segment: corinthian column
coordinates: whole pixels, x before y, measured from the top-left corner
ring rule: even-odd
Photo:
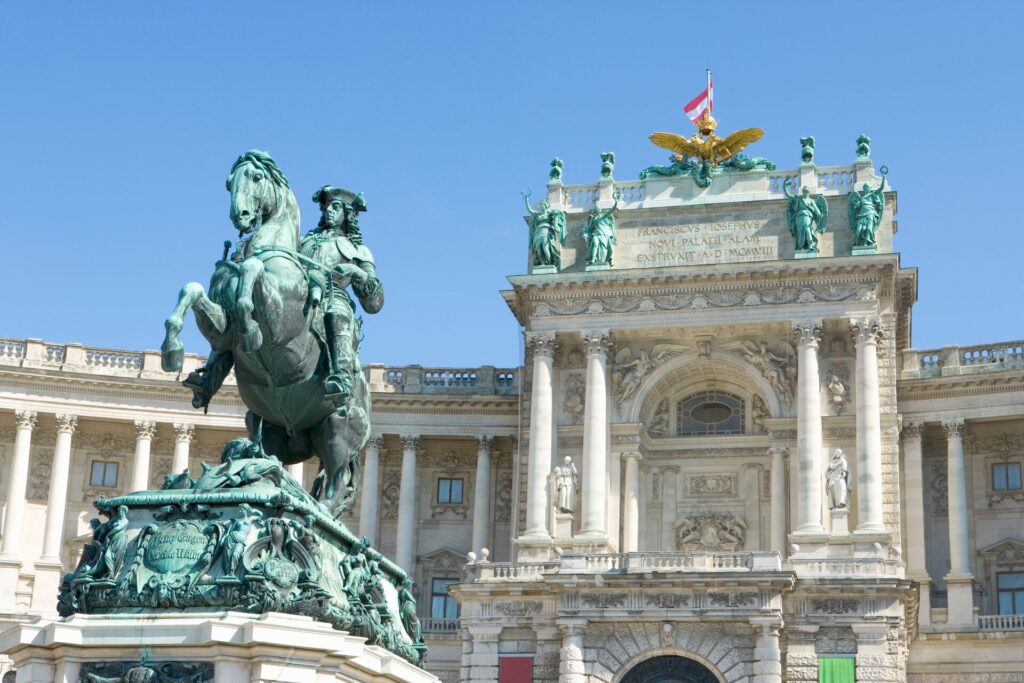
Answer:
[[[56,417],[58,430],[51,472],[51,484],[49,494],[41,561],[55,563],[60,563],[60,551],[63,538],[63,533],[71,455],[71,446],[72,436],[77,426],[77,416],[59,413]]]
[[[850,321],[856,345],[856,385],[857,485],[858,525],[855,533],[879,534],[886,531],[883,521],[882,506],[882,480],[881,437],[877,352],[879,329],[877,319]]]
[[[374,436],[368,441],[365,451],[365,459],[361,484],[362,488],[360,507],[360,535],[367,538],[373,545],[377,539],[379,502],[378,494],[379,482],[379,466],[380,454],[383,443],[383,436]]]
[[[822,432],[820,398],[820,383],[817,354],[820,330],[819,323],[802,323],[795,326],[795,333],[798,346],[797,433],[797,483],[798,487],[797,524],[794,534],[825,534],[822,522]]]
[[[183,423],[174,423],[173,427],[175,434],[175,445],[171,473],[175,475],[179,474],[189,469],[189,453],[190,443],[194,435],[194,425]]]
[[[771,549],[776,551],[784,558],[786,554],[786,499],[785,495],[786,487],[785,464],[784,460],[788,450],[780,447],[771,447],[769,451],[771,458],[770,483],[770,523]]]
[[[396,547],[396,559],[398,566],[410,574],[414,574],[415,518],[416,457],[420,441],[419,437],[406,435],[401,437],[403,448],[403,455],[400,480],[400,487]]]
[[[472,537],[472,550],[479,553],[482,548],[491,546],[488,539],[490,529],[491,481],[490,469],[491,451],[493,443],[493,436],[482,436],[477,438],[478,456],[475,480]]]
[[[947,485],[950,570],[945,579],[947,585],[948,619],[949,624],[965,625],[973,624],[973,577],[970,572],[969,551],[967,493],[963,447],[964,421],[957,420],[943,423],[947,438]]]
[[[155,433],[156,423],[151,421],[142,421],[138,420],[134,422],[137,432],[137,436],[132,476],[131,491],[147,490],[149,486],[150,453],[152,440]]]
[[[527,482],[527,504],[526,527],[523,536],[530,539],[545,540],[551,537],[546,525],[547,493],[547,479],[550,472],[552,459],[553,416],[552,379],[554,354],[556,347],[554,334],[530,334],[528,340],[533,356],[533,368]]]
[[[903,463],[905,487],[904,491],[906,510],[907,530],[904,536],[907,548],[906,559],[908,577],[917,581],[919,585],[920,599],[918,614],[918,622],[922,625],[930,625],[930,579],[926,566],[926,550],[923,493],[922,446],[922,426],[905,422],[901,433],[903,446]]]
[[[639,499],[640,495],[639,480],[639,470],[640,452],[624,452],[621,457],[625,462],[624,489],[624,512],[622,548],[623,552],[634,552],[638,551],[639,531]]]
[[[0,546],[0,557],[20,560],[21,541],[23,532],[23,516],[26,498],[32,432],[36,424],[38,414],[34,411],[20,411],[15,411],[16,426],[17,424],[13,458],[10,469],[3,528],[2,546]]]
[[[608,494],[607,467],[607,431],[608,427],[607,410],[606,365],[609,340],[607,329],[584,332],[583,339],[587,355],[583,451],[584,465],[583,469],[582,514],[580,535],[598,542],[606,541],[608,537],[606,526],[606,501]]]

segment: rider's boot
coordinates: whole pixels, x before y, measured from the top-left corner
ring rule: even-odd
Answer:
[[[350,334],[342,331],[335,314],[328,313],[325,317],[325,324],[330,360],[330,373],[325,382],[325,395],[335,404],[337,414],[344,417],[348,411],[348,404],[352,391],[352,381],[351,370],[347,367],[352,360],[348,358],[351,353],[351,341]]]

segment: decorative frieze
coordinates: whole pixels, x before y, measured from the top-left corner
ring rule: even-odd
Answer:
[[[517,600],[506,602],[499,602],[494,605],[494,611],[500,614],[511,617],[524,616],[532,616],[540,613],[543,607],[542,603],[538,601]]]
[[[845,599],[829,598],[827,599],[815,599],[811,600],[811,612],[823,614],[831,614],[835,615],[840,614],[856,613],[859,608],[859,601],[852,599]]]
[[[138,662],[83,662],[79,672],[78,683],[184,683],[212,683],[214,679],[214,664],[210,662],[201,663],[181,662],[152,662],[147,660]]]
[[[743,548],[747,529],[747,524],[743,518],[731,512],[710,513],[680,518],[675,524],[677,548],[683,551],[706,550],[733,551]]]
[[[588,593],[581,593],[579,598],[581,603],[589,607],[601,609],[615,608],[624,606],[627,598],[627,593],[623,592],[619,593],[613,592],[590,592]]]
[[[690,595],[678,593],[667,593],[657,592],[659,593],[647,594],[646,598],[648,606],[666,609],[677,609],[681,607],[687,607],[691,599]]]
[[[733,592],[715,591],[709,591],[707,595],[709,604],[713,606],[732,608],[751,606],[757,604],[758,600],[758,593],[750,591],[737,591]]]
[[[694,475],[687,478],[688,486],[688,493],[692,495],[703,496],[731,496],[735,495],[736,484],[734,476],[729,474],[714,474],[710,475]]]

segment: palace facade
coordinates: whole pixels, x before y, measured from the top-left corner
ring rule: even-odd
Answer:
[[[894,250],[896,194],[887,188],[875,248],[855,247],[848,209],[851,193],[879,187],[882,179],[865,153],[850,166],[724,172],[703,188],[687,173],[619,183],[609,168],[595,185],[563,185],[560,166],[547,187],[549,210],[562,213],[569,229],[558,267],[533,266],[502,295],[526,333],[527,355],[521,368],[368,367],[375,432],[364,454],[362,502],[342,519],[414,576],[431,671],[446,681],[645,681],[671,672],[697,682],[876,681],[1024,683],[1024,342],[919,350],[911,342],[911,311],[918,294],[917,272]],[[161,485],[166,475],[217,461],[223,443],[243,433],[244,408],[231,377],[206,414],[193,409],[180,381],[203,360],[192,355],[179,375],[162,372],[158,352],[101,349],[33,340],[0,339],[0,486],[4,511],[0,551],[0,620],[7,626],[54,612],[58,584],[91,534],[92,500]],[[787,218],[787,187],[821,197],[830,217],[814,251],[796,249]],[[580,220],[614,207],[616,237],[611,264],[589,264]],[[316,473],[311,463],[291,468],[308,486]]]

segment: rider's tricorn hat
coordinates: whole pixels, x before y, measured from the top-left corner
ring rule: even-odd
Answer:
[[[329,185],[325,185],[315,192],[312,199],[315,203],[322,205],[336,198],[349,205],[357,212],[365,212],[367,208],[362,192],[357,194],[342,188],[336,188]]]

